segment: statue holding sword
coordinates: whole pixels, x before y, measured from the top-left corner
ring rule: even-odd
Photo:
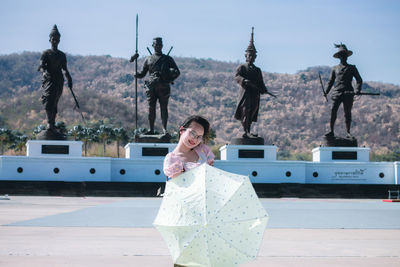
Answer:
[[[77,108],[80,109],[79,104],[72,89],[73,84],[72,79],[67,67],[66,54],[59,50],[58,49],[61,34],[55,24],[49,35],[49,41],[51,44],[51,49],[48,49],[43,52],[40,59],[40,64],[38,69],[42,74],[42,83],[41,87],[42,91],[42,103],[44,104],[46,112],[48,124],[48,128],[41,138],[52,140],[59,140],[65,139],[65,136],[58,132],[55,125],[55,121],[57,113],[57,108],[59,100],[62,94],[64,83],[64,74],[67,80],[67,84],[72,94]],[[80,113],[85,124],[82,112],[80,112]]]
[[[245,55],[246,59],[246,63],[238,66],[235,75],[235,80],[241,87],[239,91],[238,104],[234,116],[234,118],[241,121],[244,131],[243,138],[258,138],[258,135],[250,132],[251,124],[257,120],[260,102],[260,94],[268,94],[276,98],[276,96],[268,91],[264,83],[261,70],[253,64],[258,53],[257,52],[254,43],[254,34],[253,32],[254,28],[252,28],[251,39]]]

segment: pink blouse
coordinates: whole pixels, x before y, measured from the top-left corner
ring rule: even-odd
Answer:
[[[206,162],[211,165],[215,157],[213,153],[208,146],[202,143],[194,148],[194,151],[198,154],[199,158],[197,162],[183,162],[180,157],[176,155],[172,152],[168,153],[165,158],[163,168],[164,172],[167,177],[171,177],[184,171],[190,170]]]

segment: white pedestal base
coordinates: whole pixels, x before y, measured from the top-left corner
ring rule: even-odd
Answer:
[[[32,157],[82,157],[82,141],[71,141],[49,140],[29,140],[26,145],[27,147],[27,156]]]
[[[164,159],[165,155],[170,152],[175,148],[177,144],[161,143],[128,143],[125,147],[126,158],[131,159]]]
[[[312,150],[313,156],[313,162],[369,162],[369,156],[370,148],[348,147],[317,147]]]
[[[276,161],[276,154],[277,148],[276,146],[254,145],[224,145],[219,149],[221,154],[221,160],[230,160],[253,161],[258,162],[261,161]]]

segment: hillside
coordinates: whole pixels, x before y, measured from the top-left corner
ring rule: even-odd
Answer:
[[[319,145],[329,126],[330,109],[322,95],[318,75],[319,70],[326,84],[331,67],[319,66],[306,69],[295,74],[264,73],[264,80],[269,90],[278,95],[278,100],[262,95],[258,121],[253,128],[261,136],[265,138],[267,144],[276,144],[282,153],[310,153],[311,149]],[[169,129],[175,130],[180,122],[189,114],[202,114],[209,119],[216,134],[216,143],[229,143],[230,139],[241,135],[241,124],[232,118],[237,102],[238,86],[233,79],[234,71],[239,63],[222,62],[209,59],[183,58],[174,58],[181,71],[181,75],[172,87],[172,93],[169,106]],[[134,65],[124,59],[107,56],[79,56],[67,55],[69,69],[74,82],[74,89],[86,118],[91,121],[103,120],[118,126],[134,128]],[[0,126],[24,131],[29,135],[35,126],[46,122],[43,108],[40,101],[40,74],[37,70],[40,54],[35,52],[25,52],[21,54],[0,55]],[[381,96],[377,97],[363,96],[354,102],[352,134],[358,139],[360,146],[369,146],[374,151],[391,151],[399,148],[400,130],[400,115],[400,86],[366,81],[363,90],[381,91]],[[70,126],[81,123],[79,113],[73,110],[74,103],[71,95],[66,86],[59,105],[59,114],[58,119]],[[143,88],[143,81],[139,80],[138,94],[139,127],[147,127],[147,106]],[[342,107],[339,111],[336,129],[337,134],[344,135],[344,120]],[[160,127],[159,111],[157,111],[156,127]],[[143,63],[143,57],[139,61],[139,68]]]

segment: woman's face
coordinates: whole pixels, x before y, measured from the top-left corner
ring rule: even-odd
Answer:
[[[201,143],[203,139],[204,131],[204,130],[203,126],[198,123],[193,121],[189,126],[190,127],[185,128],[181,127],[180,130],[181,138],[180,136],[180,141],[186,146],[191,149],[195,147]]]

